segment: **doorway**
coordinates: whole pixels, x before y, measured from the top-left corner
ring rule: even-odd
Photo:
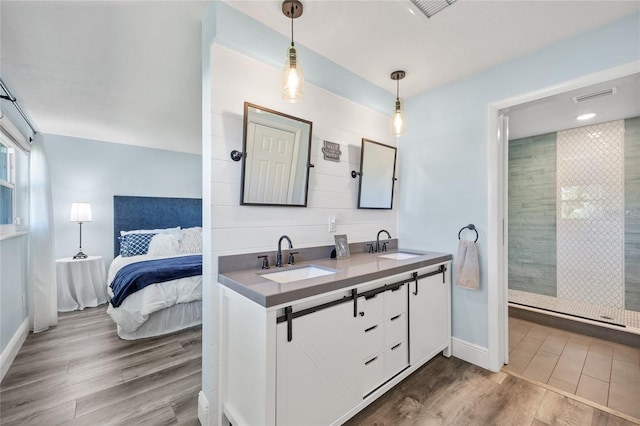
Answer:
[[[636,62],[583,77],[551,87],[494,103],[489,105],[488,147],[489,159],[489,203],[488,252],[490,261],[488,265],[489,293],[489,362],[491,370],[498,371],[508,360],[509,351],[508,336],[508,318],[509,300],[508,295],[509,269],[508,246],[509,242],[508,191],[508,147],[510,114],[529,103],[537,108],[541,108],[550,97],[616,79],[636,74],[640,64]]]

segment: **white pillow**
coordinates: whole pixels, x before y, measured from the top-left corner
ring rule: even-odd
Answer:
[[[182,239],[180,242],[180,252],[185,254],[202,253],[202,227],[193,227],[193,228],[182,229]]]
[[[177,239],[180,240],[182,235],[181,227],[180,226],[173,228],[154,229],[148,230],[140,229],[142,230],[120,231],[120,235],[123,236],[129,234],[172,234],[176,235]]]
[[[174,234],[166,233],[159,233],[154,235],[150,242],[147,254],[153,256],[163,256],[176,255],[180,254],[179,242],[177,238]]]

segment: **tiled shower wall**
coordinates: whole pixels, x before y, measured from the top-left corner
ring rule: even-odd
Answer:
[[[640,117],[625,120],[625,240],[625,310],[640,311]]]
[[[640,312],[640,117],[630,119],[509,141],[509,288],[544,295],[562,297]],[[605,163],[592,156],[598,153],[608,159]]]
[[[509,288],[549,296],[556,296],[556,133],[547,134],[509,141],[508,219],[509,223],[508,236],[508,276]]]
[[[624,124],[622,119],[558,132],[557,143],[557,297],[619,308],[624,308],[624,185]]]

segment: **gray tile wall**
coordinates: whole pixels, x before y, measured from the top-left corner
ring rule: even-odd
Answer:
[[[509,225],[508,236],[508,288],[555,297],[557,293],[556,254],[556,133],[509,141],[508,214]]]
[[[640,117],[625,120],[625,240],[625,310],[640,311]]]

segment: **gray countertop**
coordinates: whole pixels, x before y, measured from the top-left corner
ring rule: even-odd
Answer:
[[[266,308],[337,290],[388,276],[438,264],[452,260],[452,254],[429,252],[422,252],[419,256],[404,260],[389,259],[380,257],[380,253],[373,254],[363,253],[352,254],[350,258],[341,260],[331,259],[317,259],[297,263],[291,267],[287,266],[277,269],[273,267],[268,270],[262,270],[258,268],[239,271],[232,271],[219,274],[220,283]],[[339,271],[333,274],[281,284],[260,275],[266,273],[283,271],[288,269],[299,268],[306,265],[316,265],[320,267],[333,269]],[[382,254],[394,253],[390,251]],[[419,253],[412,250],[411,253]]]

